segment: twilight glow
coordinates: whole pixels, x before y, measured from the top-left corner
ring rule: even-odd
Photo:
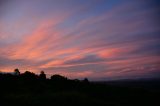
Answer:
[[[23,72],[27,70],[38,73],[43,69],[48,76],[52,74],[61,74],[70,78],[82,78],[87,77],[92,80],[102,80],[136,78],[155,78],[160,76],[160,26],[159,22],[160,16],[160,2],[156,0],[0,0],[0,71],[11,72],[13,69],[18,68]]]

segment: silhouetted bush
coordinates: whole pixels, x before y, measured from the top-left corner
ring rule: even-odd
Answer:
[[[21,78],[27,80],[34,80],[38,79],[38,75],[36,75],[36,74],[32,72],[27,71],[21,74],[20,75]]]
[[[56,74],[57,75],[52,75],[51,78],[51,80],[56,81],[66,81],[68,79],[66,77]]]
[[[89,80],[86,78],[84,78],[83,82],[85,83],[89,83]]]

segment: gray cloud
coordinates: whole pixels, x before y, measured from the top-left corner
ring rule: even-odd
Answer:
[[[105,59],[100,57],[97,55],[87,55],[89,56],[85,56],[79,59],[69,60],[70,61],[65,61],[64,64],[79,64],[92,63],[102,62],[106,60]]]

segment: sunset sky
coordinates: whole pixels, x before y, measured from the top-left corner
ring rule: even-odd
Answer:
[[[19,68],[21,72],[28,70],[38,74],[42,69],[49,76],[52,74],[60,74],[72,78],[83,78],[87,77],[91,80],[107,80],[141,78],[156,78],[160,76],[160,4],[160,0],[0,0],[0,71],[5,72],[12,72],[15,68]]]

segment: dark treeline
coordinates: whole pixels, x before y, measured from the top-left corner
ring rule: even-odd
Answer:
[[[44,71],[41,71],[38,75],[32,72],[28,71],[21,73],[18,69],[14,69],[14,73],[0,73],[0,106],[67,106],[65,105],[74,106],[90,105],[99,106],[137,106],[141,105],[150,106],[154,106],[159,104],[159,97],[160,91],[156,89],[156,90],[152,89],[148,89],[134,85],[134,87],[124,86],[126,87],[120,86],[119,86],[101,83],[96,83],[90,82],[86,77],[84,80],[80,80],[76,79],[74,80],[68,79],[68,78],[61,75],[56,75],[58,74],[53,75],[49,78],[46,78],[46,75]]]
[[[68,81],[76,82],[80,82],[87,83],[89,82],[87,78],[84,78],[84,80],[81,80],[81,81],[77,79],[73,80],[67,78],[67,77],[60,75],[57,74],[53,75],[49,78],[47,78],[45,72],[43,71],[41,71],[39,75],[38,75],[34,73],[29,71],[25,71],[24,73],[20,73],[19,69],[15,69],[13,73],[0,73],[0,80],[3,81],[11,80],[12,81],[16,80],[19,81],[17,80],[22,81],[39,81],[52,80],[53,83],[53,81],[56,82],[70,82]]]

